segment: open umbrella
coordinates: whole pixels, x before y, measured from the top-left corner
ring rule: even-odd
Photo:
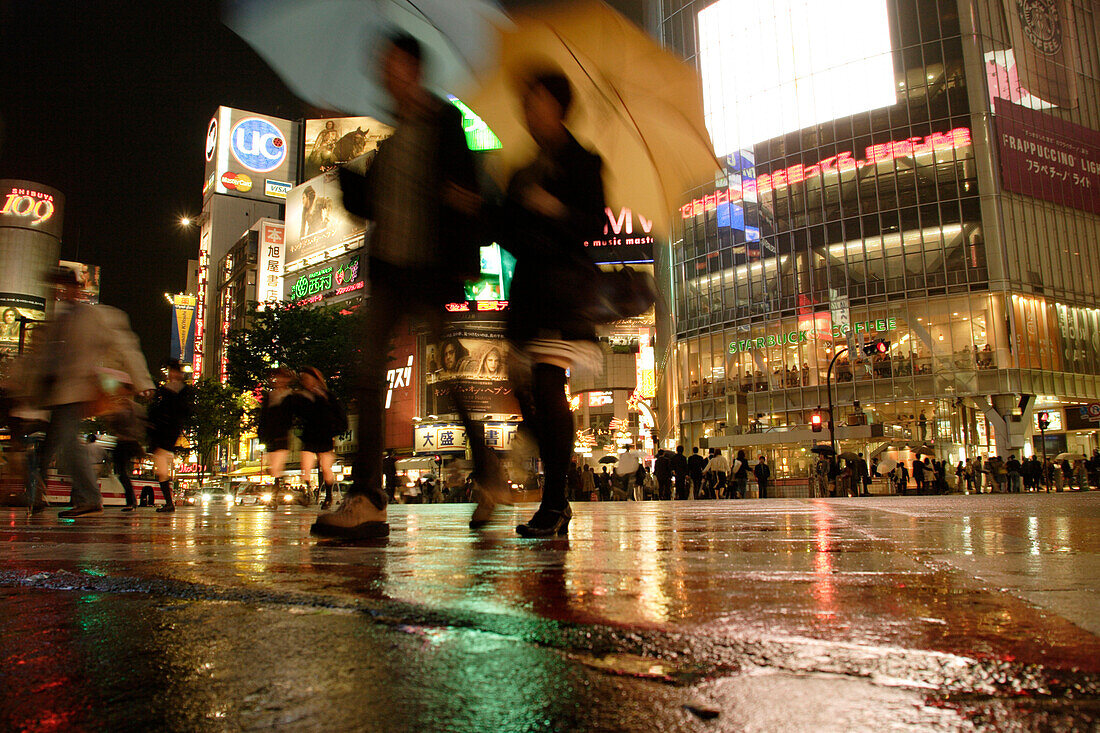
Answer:
[[[886,474],[897,467],[897,461],[891,457],[884,457],[877,465],[876,469],[879,474]]]
[[[420,40],[425,52],[424,85],[440,93],[450,93],[468,82],[472,72],[493,59],[498,29],[509,22],[496,4],[482,0],[235,0],[226,5],[225,24],[253,47],[297,95],[317,106],[356,115],[367,115],[392,123],[391,103],[378,75],[376,54],[384,47],[386,38],[396,32],[405,32]]]
[[[1064,452],[1057,455],[1055,460],[1068,460],[1073,461],[1082,460],[1086,460],[1084,455],[1079,453]]]
[[[844,460],[851,461],[857,460],[859,457],[855,452],[847,451],[840,454],[839,457]]]
[[[524,125],[518,86],[534,71],[550,70],[563,72],[573,86],[575,102],[566,126],[581,143],[603,157],[606,199],[614,211],[624,206],[651,220],[657,231],[667,232],[670,215],[689,188],[711,180],[719,168],[704,121],[701,80],[694,68],[658,45],[651,37],[604,3],[590,0],[528,10],[512,15],[513,25],[500,30],[499,58],[490,72],[480,74],[466,101],[502,141],[498,173],[502,179],[533,156],[535,146]]]
[[[928,456],[931,457],[935,457],[935,451],[931,447],[925,446],[921,446],[914,452],[918,455]]]
[[[617,456],[611,455],[607,455],[598,460],[600,464],[608,464],[617,463],[618,459]]]
[[[835,454],[836,452],[831,446],[823,445],[820,445],[812,447],[810,452],[825,456],[830,456]]]

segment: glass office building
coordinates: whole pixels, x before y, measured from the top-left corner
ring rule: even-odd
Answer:
[[[669,249],[657,253],[669,309],[658,322],[662,429],[667,443],[710,444],[768,453],[779,476],[805,475],[813,438],[808,426],[814,410],[826,411],[829,364],[841,447],[906,458],[923,445],[942,459],[1040,451],[1035,413],[1049,411],[1059,427],[1047,435],[1047,448],[1088,452],[1098,445],[1086,404],[1100,399],[1100,102],[1096,6],[1080,0],[1019,3],[1014,0],[852,0],[839,5],[801,0],[661,1],[660,29],[663,42],[697,65],[702,75],[707,123],[723,166],[722,177],[693,189],[676,219]]]

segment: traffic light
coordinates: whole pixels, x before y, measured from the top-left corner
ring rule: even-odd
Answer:
[[[863,349],[865,355],[885,354],[888,352],[891,342],[888,340],[876,340],[864,346]]]
[[[1044,411],[1039,413],[1038,418],[1038,424],[1041,431],[1045,431],[1050,423],[1050,419],[1048,411]]]
[[[810,423],[812,432],[820,432],[822,429],[822,416],[820,410],[815,410],[812,414]]]

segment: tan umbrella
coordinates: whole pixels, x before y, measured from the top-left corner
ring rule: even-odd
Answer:
[[[502,182],[514,169],[530,160],[536,147],[523,122],[519,86],[535,71],[559,71],[569,78],[574,88],[574,105],[566,125],[580,143],[603,156],[607,202],[614,211],[624,207],[652,220],[657,232],[668,232],[670,216],[688,189],[713,179],[719,168],[704,120],[700,77],[691,66],[659,46],[651,37],[607,5],[590,0],[534,9],[513,14],[514,25],[500,29],[500,57],[494,70],[482,74],[474,88],[463,98],[502,140],[495,173]]]
[[[1073,461],[1082,460],[1086,460],[1085,456],[1079,453],[1065,452],[1059,454],[1054,458],[1057,460],[1068,460]]]

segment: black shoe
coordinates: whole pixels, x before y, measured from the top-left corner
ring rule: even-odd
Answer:
[[[132,512],[136,510],[136,505],[131,504],[123,507],[122,510],[124,512]]]
[[[332,498],[327,498],[321,503],[320,508],[322,511],[326,511],[330,509],[332,505]]]
[[[547,537],[558,535],[567,535],[568,525],[572,517],[571,507],[567,506],[564,510],[549,510],[540,508],[531,519],[526,523],[518,525],[516,530],[519,535],[530,538]]]
[[[33,504],[30,509],[30,515],[38,514],[43,512],[49,508],[49,504],[43,501]]]
[[[157,508],[155,512],[162,513],[168,513],[175,512],[175,507],[173,503],[167,503],[162,506]]]
[[[89,515],[102,513],[103,509],[101,505],[86,505],[82,506],[76,506],[67,510],[59,512],[59,518],[75,518]]]

